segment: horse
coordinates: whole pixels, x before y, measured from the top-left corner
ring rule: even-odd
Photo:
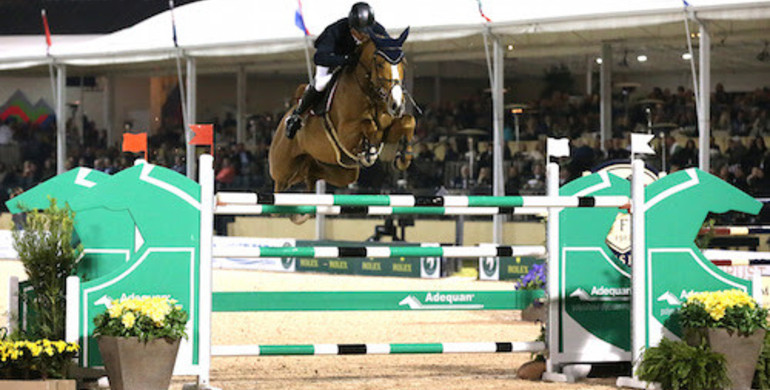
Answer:
[[[269,149],[269,171],[274,183],[274,192],[283,192],[297,184],[304,183],[308,192],[314,191],[316,181],[322,179],[336,187],[344,187],[358,179],[360,166],[371,166],[376,161],[385,144],[396,151],[392,161],[398,170],[405,171],[412,161],[412,142],[415,125],[415,117],[405,114],[404,68],[405,64],[402,47],[410,31],[408,27],[396,39],[386,36],[371,34],[357,49],[358,60],[356,64],[338,70],[336,83],[327,86],[332,96],[330,105],[323,115],[307,114],[302,127],[293,139],[288,139],[285,135],[286,120],[295,107],[290,108],[279,123]],[[303,84],[296,89],[293,99],[298,100],[307,85]],[[295,223],[305,222],[294,215],[292,219]]]

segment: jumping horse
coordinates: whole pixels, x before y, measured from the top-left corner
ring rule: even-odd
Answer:
[[[411,142],[414,134],[415,120],[411,115],[405,115],[404,62],[403,44],[409,33],[408,27],[396,38],[372,34],[357,49],[358,60],[356,64],[339,70],[336,82],[328,86],[331,95],[323,104],[330,100],[324,115],[308,114],[296,136],[292,140],[285,137],[285,123],[293,108],[288,111],[278,126],[269,149],[269,172],[274,181],[274,192],[283,192],[296,184],[304,183],[307,191],[315,191],[315,181],[321,179],[337,187],[344,187],[358,179],[360,166],[371,166],[377,159],[385,144],[396,151],[394,156],[383,155],[383,160],[391,156],[395,167],[403,172],[409,167],[412,157]],[[301,84],[295,92],[294,99],[298,100],[306,86]],[[293,218],[294,223],[303,223],[303,219]]]

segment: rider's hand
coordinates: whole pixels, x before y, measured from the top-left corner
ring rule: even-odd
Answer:
[[[354,65],[357,63],[357,59],[355,56],[351,55],[346,55],[342,58],[344,58],[344,64],[347,65]]]

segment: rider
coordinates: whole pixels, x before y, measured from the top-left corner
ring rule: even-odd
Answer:
[[[314,82],[307,87],[296,108],[287,119],[286,128],[286,135],[290,140],[302,126],[302,115],[311,107],[322,94],[337,68],[357,63],[357,59],[354,54],[356,47],[368,38],[369,33],[373,33],[385,35],[385,29],[375,21],[372,8],[366,2],[358,2],[352,6],[347,18],[343,18],[328,26],[317,38],[314,44],[316,51],[314,58],[316,69]]]

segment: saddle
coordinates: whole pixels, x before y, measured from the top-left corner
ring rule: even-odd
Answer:
[[[337,85],[338,80],[341,73],[340,69],[333,72],[332,78],[321,96],[310,110],[310,115],[319,116],[323,116],[331,109],[331,105],[333,100]]]

